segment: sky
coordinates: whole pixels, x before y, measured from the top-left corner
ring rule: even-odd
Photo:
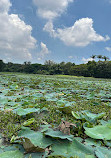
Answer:
[[[99,55],[108,56],[111,60],[111,0],[50,0],[0,0],[0,58],[5,62],[22,63],[26,61],[31,61],[31,63],[39,63],[43,64],[47,60],[51,60],[57,63],[63,62],[71,62],[77,64],[85,63],[91,60],[91,55]]]

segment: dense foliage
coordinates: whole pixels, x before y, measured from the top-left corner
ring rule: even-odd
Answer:
[[[103,58],[101,55],[99,55],[96,57],[100,60],[96,62],[95,60],[89,61],[89,62],[85,64],[75,65],[74,63],[68,62],[67,63],[63,62],[59,63],[54,63],[56,62],[50,61],[51,60],[45,62],[44,65],[35,63],[36,64],[31,64],[31,62],[24,62],[24,64],[17,64],[9,62],[4,64],[2,60],[0,60],[0,71],[5,72],[18,72],[27,73],[36,74],[53,75],[59,74],[66,75],[81,76],[88,77],[105,78],[111,78],[111,61],[107,61],[108,57],[104,56]],[[93,60],[95,57],[95,55],[93,55],[92,58]],[[104,58],[104,62],[103,60]]]
[[[15,158],[13,157],[20,158],[111,158],[111,79],[98,79],[82,77],[65,76],[61,75],[54,76],[50,75],[45,75],[10,73],[1,73],[0,76],[0,158]]]

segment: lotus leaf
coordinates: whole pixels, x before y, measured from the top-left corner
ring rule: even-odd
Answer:
[[[25,155],[25,158],[46,158],[47,154],[44,152],[38,152],[36,153],[30,153]]]
[[[104,141],[104,144],[107,146],[111,148],[111,140],[109,141]]]
[[[87,110],[83,110],[85,111],[77,112],[73,112],[72,110],[72,114],[76,119],[80,119],[85,120],[91,123],[95,123],[97,119],[99,119],[103,117],[104,115],[105,117],[105,113],[103,113],[95,114]]]
[[[69,114],[71,113],[72,109],[72,105],[68,105],[66,106],[66,105],[58,108],[58,109],[63,112]]]
[[[85,133],[90,137],[94,139],[100,139],[107,140],[111,140],[111,127],[110,129],[107,125],[105,126],[100,125],[96,126],[92,128],[83,127],[85,128]]]
[[[29,119],[23,123],[23,126],[28,126],[33,123],[34,123],[35,119],[34,118],[30,118],[32,119]]]
[[[86,146],[81,143],[78,141],[74,139],[73,142],[69,142],[65,140],[63,141],[55,141],[55,142],[52,146],[52,151],[55,151],[50,155],[53,156],[62,156],[66,158],[68,158],[76,156],[79,158],[87,158],[85,157],[90,158],[95,158],[94,153],[94,149],[92,147]]]
[[[4,152],[3,151],[0,147],[0,154]]]
[[[36,151],[40,152],[38,151],[42,152],[41,151],[43,152],[46,147],[52,144],[52,142],[50,138],[48,138],[44,137],[42,133],[40,132],[36,132],[32,130],[29,129],[31,128],[25,127],[18,133],[19,139],[22,139],[22,142],[24,147],[26,151],[32,151],[32,152],[36,150]]]
[[[84,144],[94,146],[101,146],[102,142],[101,141],[97,141],[97,140],[91,138],[87,138],[87,140],[86,138]]]
[[[111,120],[106,121],[102,120],[100,120],[100,123],[103,125],[109,125],[110,127],[111,123]]]
[[[22,153],[18,150],[14,151],[10,151],[4,152],[0,154],[0,158],[23,158],[24,157],[23,153]]]
[[[94,114],[87,110],[86,110],[82,112],[84,116],[85,120],[89,121],[89,122],[93,123],[98,119],[103,118],[101,117],[105,116],[105,113]]]
[[[31,113],[38,112],[39,114],[40,110],[39,108],[35,109],[37,108],[27,108],[25,109],[21,108],[17,108],[19,109],[12,110],[20,116],[26,115]]]
[[[104,147],[97,147],[95,151],[95,153],[97,157],[98,158],[111,158],[111,149],[108,149]]]
[[[65,139],[69,140],[70,141],[74,140],[73,139],[73,135],[67,135],[63,133],[62,132],[57,130],[55,131],[51,129],[50,129],[44,133],[46,134],[44,135],[47,135],[54,138]]]

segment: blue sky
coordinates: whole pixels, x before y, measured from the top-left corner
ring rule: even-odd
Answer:
[[[111,22],[110,18],[111,12],[111,0],[55,0],[57,1],[51,0],[0,0],[0,58],[7,62],[22,63],[25,61],[30,61],[33,63],[43,63],[47,60],[52,60],[58,63],[63,61],[68,62],[73,62],[77,64],[84,63],[92,59],[89,57],[93,54],[100,55],[98,54],[104,55],[110,57],[111,51]]]

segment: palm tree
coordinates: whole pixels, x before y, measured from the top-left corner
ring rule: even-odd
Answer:
[[[105,61],[109,60],[109,57],[104,56],[101,58],[105,60]]]
[[[94,60],[96,56],[97,55],[93,55],[90,57]]]

